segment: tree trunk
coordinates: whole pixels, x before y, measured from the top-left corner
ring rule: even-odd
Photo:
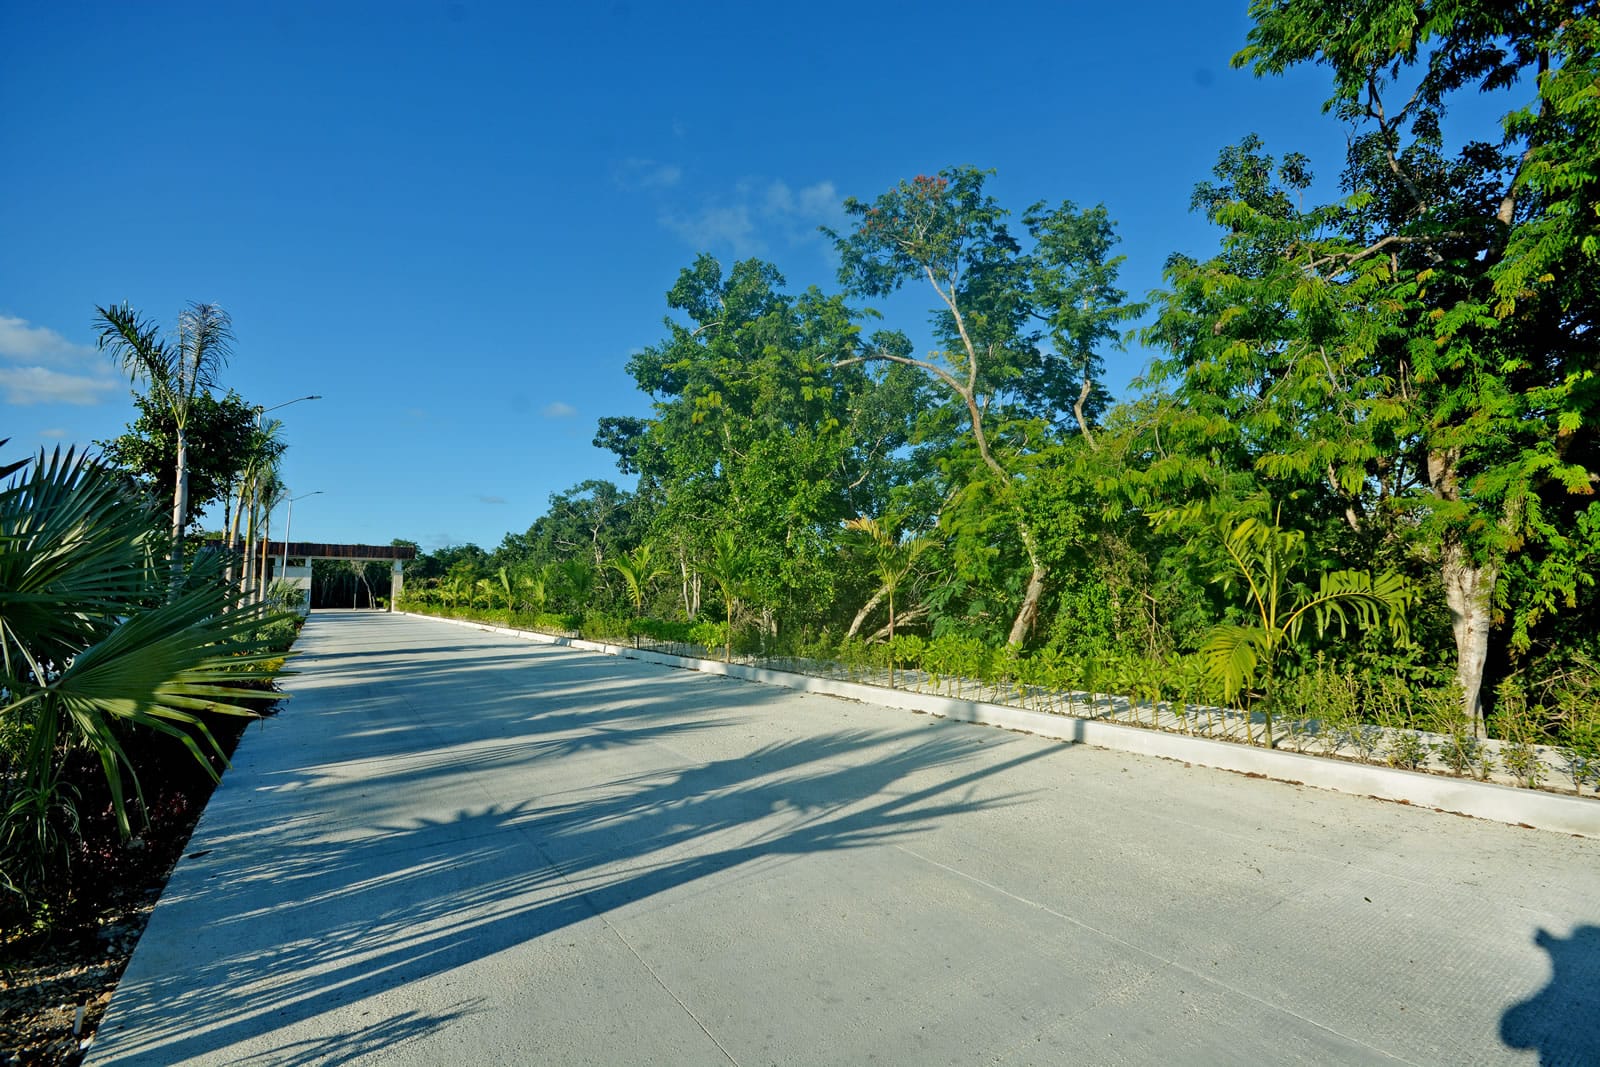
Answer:
[[[680,544],[678,551],[681,579],[681,596],[688,621],[693,622],[697,617],[700,605],[700,576],[698,571],[690,568],[686,552]]]
[[[243,521],[243,530],[240,578],[240,590],[247,592],[250,588],[253,575],[254,544],[256,535],[256,475],[250,479],[248,498],[241,492],[240,515]]]
[[[257,580],[256,587],[258,600],[264,600],[267,592],[267,578],[269,563],[268,547],[270,543],[270,519],[271,513],[269,509],[263,521],[260,555],[257,567]]]
[[[929,610],[926,604],[918,604],[909,609],[897,610],[896,617],[896,630],[909,622],[925,620],[929,614]],[[863,640],[869,645],[881,639],[887,640],[889,628],[887,622],[876,630],[864,636]]]
[[[1098,451],[1098,446],[1091,432],[1084,410],[1087,399],[1092,395],[1093,381],[1086,371],[1084,376],[1079,396],[1073,407],[1073,412],[1083,438],[1092,451]]]
[[[231,583],[233,579],[234,564],[233,563],[234,537],[232,520],[233,514],[233,486],[230,480],[224,496],[225,508],[223,529],[225,538],[224,543],[225,550],[224,583]]]
[[[1491,625],[1490,599],[1498,576],[1496,566],[1476,564],[1459,543],[1446,542],[1441,571],[1458,657],[1456,679],[1462,693],[1463,709],[1477,736],[1483,736],[1482,680],[1487,658],[1489,633]]]
[[[231,506],[231,517],[227,530],[228,560],[226,570],[226,580],[230,584],[243,582],[243,553],[239,534],[244,515],[246,492],[252,476],[248,468],[238,483],[238,497],[236,505]]]
[[[880,587],[856,614],[845,636],[847,638],[853,638],[857,635],[871,613],[884,599],[886,587]]]
[[[1036,544],[1030,530],[1019,522],[1019,530],[1031,564],[1031,574],[1022,603],[1014,620],[1008,638],[1008,644],[1013,648],[1020,649],[1036,620],[1047,576],[1047,569],[1039,557]]]
[[[183,525],[189,497],[187,442],[185,430],[181,423],[177,426],[176,477],[172,516],[171,577],[172,590],[174,594],[182,583],[183,571]]]
[[[889,688],[893,689],[895,685],[895,665],[893,643],[895,632],[895,619],[893,589],[891,585],[888,591],[888,637],[887,656],[889,672],[888,677]]]
[[[1462,694],[1463,711],[1478,736],[1483,736],[1482,680],[1487,658],[1489,631],[1492,623],[1490,601],[1498,575],[1498,567],[1476,563],[1459,540],[1447,533],[1443,547],[1441,573],[1457,651],[1456,679]],[[1449,501],[1459,501],[1457,466],[1459,455],[1454,449],[1430,450],[1427,459],[1429,485],[1440,497]]]

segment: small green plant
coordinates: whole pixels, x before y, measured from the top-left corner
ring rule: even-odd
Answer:
[[[1307,623],[1312,623],[1319,636],[1335,627],[1343,636],[1352,622],[1364,630],[1384,627],[1402,643],[1409,641],[1405,612],[1413,596],[1410,586],[1401,575],[1342,570],[1322,573],[1315,591],[1291,577],[1308,561],[1305,534],[1250,516],[1208,513],[1198,506],[1157,515],[1157,525],[1169,529],[1199,522],[1223,552],[1224,561],[1216,577],[1225,591],[1242,590],[1251,625],[1222,623],[1212,627],[1200,651],[1227,701],[1241,700],[1247,741],[1255,743],[1252,711],[1262,712],[1264,727],[1261,743],[1270,748],[1276,742],[1273,723],[1278,676],[1285,654],[1303,643]]]
[[[1537,747],[1540,732],[1525,689],[1519,678],[1513,675],[1502,680],[1496,688],[1496,705],[1493,723],[1503,739],[1499,761],[1522,787],[1537,788],[1549,772]]]
[[[1345,726],[1345,738],[1348,744],[1355,749],[1359,760],[1365,763],[1372,763],[1384,740],[1384,731],[1377,725],[1350,719]]]
[[[1456,777],[1462,777],[1472,773],[1481,757],[1483,748],[1482,743],[1471,732],[1449,732],[1436,746],[1436,752],[1440,758]]]
[[[1536,788],[1542,783],[1546,769],[1545,765],[1536,748],[1523,740],[1505,742],[1501,747],[1500,760],[1504,767],[1516,780],[1518,784],[1526,788]]]
[[[1589,779],[1591,759],[1584,753],[1571,747],[1564,746],[1557,749],[1557,753],[1562,762],[1562,768],[1568,775],[1573,784],[1574,795],[1581,795],[1582,785]]]
[[[894,668],[916,668],[920,663],[926,649],[926,642],[922,637],[912,634],[897,634],[888,641],[888,660],[890,667],[890,687],[894,685]]]
[[[1427,762],[1432,749],[1415,731],[1401,728],[1391,731],[1388,735],[1384,750],[1385,758],[1390,766],[1412,770],[1420,769]]]
[[[728,648],[728,623],[702,620],[690,627],[688,637],[691,644],[699,646],[708,653],[715,648]]]

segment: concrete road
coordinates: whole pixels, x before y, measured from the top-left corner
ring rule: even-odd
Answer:
[[[312,617],[284,712],[247,735],[133,957],[93,1052],[94,1063],[711,1064],[1600,1063],[1600,842],[1489,823],[509,639],[432,622],[363,612]]]

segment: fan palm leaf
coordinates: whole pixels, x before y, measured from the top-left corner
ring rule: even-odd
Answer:
[[[219,558],[203,557],[185,584],[167,599],[145,544],[156,537],[152,510],[128,496],[114,472],[87,457],[57,450],[0,490],[0,725],[25,724],[23,732],[44,740],[24,753],[0,752],[9,761],[58,759],[57,743],[86,746],[100,758],[119,821],[127,828],[123,772],[132,774],[120,739],[127,726],[141,727],[175,738],[211,769],[204,753],[221,754],[199,714],[206,712],[253,714],[242,703],[250,683],[275,676],[275,653],[256,636],[261,626],[279,616],[261,608],[240,608],[221,578]],[[24,766],[18,780],[48,781],[48,767]]]

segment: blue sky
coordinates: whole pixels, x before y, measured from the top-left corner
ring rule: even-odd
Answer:
[[[93,347],[93,306],[123,301],[170,324],[188,300],[220,302],[234,317],[238,349],[224,380],[253,402],[268,406],[311,392],[325,397],[280,411],[290,446],[283,474],[293,493],[323,492],[295,507],[296,540],[494,544],[542,514],[549,495],[591,476],[629,483],[590,442],[597,417],[649,410],[623,369],[630,352],[663,338],[664,293],[697,252],[773,260],[795,288],[834,285],[832,253],[815,228],[836,219],[843,196],[872,197],[898,180],[958,163],[998,169],[990,190],[1017,213],[1034,200],[1107,203],[1123,237],[1125,287],[1138,296],[1155,286],[1170,251],[1209,252],[1215,240],[1186,204],[1221,147],[1257,130],[1275,153],[1307,151],[1321,177],[1336,177],[1345,132],[1319,111],[1326,83],[1316,70],[1262,82],[1226,64],[1249,28],[1244,4],[494,4],[462,3],[85,4],[7,3],[0,10],[0,430],[10,459],[39,447],[115,436],[132,416],[127,386]],[[917,332],[929,302],[919,293],[885,306],[890,325]],[[1134,351],[1109,360],[1119,395],[1145,358]]]

